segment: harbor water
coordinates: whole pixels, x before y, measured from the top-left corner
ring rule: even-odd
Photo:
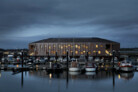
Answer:
[[[138,72],[122,73],[117,73],[109,71],[90,72],[86,72],[85,74],[81,74],[78,72],[71,72],[67,73],[65,70],[63,73],[48,73],[44,70],[40,70],[42,71],[30,71],[14,73],[10,71],[0,71],[0,92],[137,92],[138,88],[137,86],[138,84]]]

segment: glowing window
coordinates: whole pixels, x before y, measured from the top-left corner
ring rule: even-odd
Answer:
[[[78,48],[78,45],[75,45],[76,48]]]
[[[78,49],[80,49],[80,46],[78,46]]]
[[[101,54],[101,51],[98,51],[98,54]]]
[[[93,52],[94,53],[96,53],[95,49]]]
[[[88,46],[86,46],[86,49],[88,49]]]
[[[55,49],[55,44],[53,46]]]
[[[96,45],[96,48],[98,48],[98,45]]]
[[[105,50],[106,55],[107,54],[110,54],[108,50]]]
[[[29,54],[31,55],[29,56],[32,56],[36,53],[33,52]]]
[[[64,50],[63,52],[64,56],[66,53]]]
[[[63,49],[63,46],[61,46],[61,49]]]
[[[75,54],[78,54],[78,51],[75,51]]]
[[[55,50],[54,52],[53,50],[53,54],[56,54]]]
[[[51,46],[49,46],[49,49],[51,49]]]

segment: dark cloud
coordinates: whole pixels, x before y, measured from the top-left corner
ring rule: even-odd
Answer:
[[[138,5],[138,1],[136,0],[1,0],[0,3],[0,42],[2,43],[0,47],[10,48],[17,47],[23,48],[21,47],[26,47],[29,42],[45,38],[52,37],[71,37],[75,36],[85,37],[91,37],[93,36],[105,38],[117,41],[122,43],[121,46],[124,47],[134,47],[138,46],[137,36],[138,34],[137,30],[138,28],[138,11],[137,13]]]

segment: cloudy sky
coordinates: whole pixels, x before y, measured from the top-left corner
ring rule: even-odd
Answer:
[[[0,0],[0,48],[28,48],[28,43],[30,42],[39,40],[51,37],[98,37],[107,39],[119,42],[121,43],[121,47],[138,47],[138,0]]]

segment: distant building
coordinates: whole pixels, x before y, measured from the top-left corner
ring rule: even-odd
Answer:
[[[78,56],[83,55],[87,56],[85,55],[94,56],[112,56],[112,51],[114,50],[119,51],[120,49],[120,43],[104,39],[98,38],[48,38],[50,39],[46,39],[30,43],[29,46],[29,55],[32,56],[55,56],[57,52],[58,57],[59,56],[66,56],[66,53],[68,50],[69,56]]]
[[[120,55],[124,55],[133,56],[138,56],[138,48],[121,48],[120,51]]]
[[[7,49],[3,51],[3,54],[6,58],[6,56],[11,55],[17,56],[21,55],[22,50],[24,52],[24,56],[25,54],[27,57],[28,53],[28,49]]]

